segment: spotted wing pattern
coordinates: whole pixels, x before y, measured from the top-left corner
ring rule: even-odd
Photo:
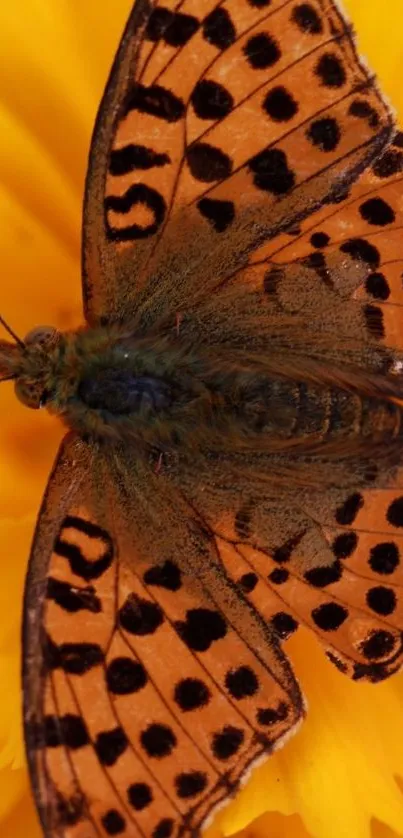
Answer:
[[[228,572],[259,612],[275,630],[281,640],[285,640],[302,624],[313,630],[325,649],[329,660],[342,672],[357,680],[381,681],[399,670],[403,662],[403,579],[401,561],[402,549],[403,491],[399,488],[349,493],[332,508],[311,497],[312,513],[303,537],[310,542],[311,552],[301,543],[302,539],[292,535],[276,549],[261,549],[261,534],[245,508],[239,509],[231,529],[228,524],[217,533],[217,540],[220,554]],[[297,518],[300,512],[298,507],[287,512]],[[266,516],[270,523],[270,509]]]
[[[182,556],[170,540],[171,549],[157,563],[137,548],[138,535],[129,531],[127,520],[137,521],[144,511],[126,499],[126,518],[119,512],[118,493],[108,492],[108,512],[103,488],[112,465],[81,442],[67,439],[54,470],[43,508],[31,562],[26,608],[25,722],[31,771],[39,802],[44,833],[49,838],[87,838],[117,834],[138,838],[198,837],[201,824],[222,801],[233,793],[250,765],[279,745],[303,714],[300,692],[272,632],[230,583],[211,538],[196,523],[170,490],[170,510],[182,542]],[[152,488],[157,505],[165,503],[164,477],[154,475]],[[203,569],[196,576],[192,563],[196,543],[203,554]]]
[[[292,226],[328,199],[341,199],[350,183],[386,142],[391,132],[392,120],[369,73],[358,61],[349,28],[332,0],[224,0],[188,0],[160,2],[141,0],[134,6],[99,113],[91,149],[84,215],[84,293],[86,317],[92,323],[139,313],[146,324],[170,306],[174,311],[185,285],[187,301],[202,284],[207,293],[209,273],[219,276],[244,264],[245,256],[265,240]]]

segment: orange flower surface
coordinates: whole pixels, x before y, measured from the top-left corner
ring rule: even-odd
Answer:
[[[3,1],[0,5],[0,204],[1,313],[22,336],[35,324],[48,322],[60,328],[70,328],[81,321],[80,250],[82,192],[90,135],[101,92],[132,0],[20,0],[14,3]],[[308,702],[308,718],[296,736],[257,771],[233,803],[217,816],[207,838],[238,834],[250,838],[391,838],[403,835],[403,673],[379,685],[351,683],[328,663],[312,635],[301,629],[286,645]],[[29,791],[21,726],[20,629],[24,578],[33,529],[42,493],[63,430],[46,412],[29,412],[16,401],[11,384],[1,385],[0,460],[0,532],[2,561],[0,595],[0,833],[3,838],[40,838],[41,834]],[[403,9],[401,0],[344,0],[358,33],[360,50],[377,73],[382,86],[397,111],[403,113],[401,70],[403,55]]]

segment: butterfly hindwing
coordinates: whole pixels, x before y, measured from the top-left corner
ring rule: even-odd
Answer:
[[[286,639],[301,623],[313,630],[333,661],[341,670],[355,679],[381,680],[399,670],[403,659],[403,624],[401,551],[403,547],[401,528],[403,503],[401,490],[386,487],[375,490],[333,490],[329,487],[321,493],[306,486],[278,485],[273,492],[274,469],[268,459],[268,470],[272,478],[265,483],[251,478],[248,462],[238,461],[236,471],[230,462],[219,467],[199,468],[197,474],[182,474],[180,478],[183,490],[215,540],[217,551],[229,577],[281,640]]]
[[[387,140],[392,128],[391,118],[369,73],[359,62],[349,29],[332,0],[315,0],[308,4],[279,1],[255,4],[248,0],[168,3],[141,1],[134,6],[101,106],[92,142],[84,215],[84,292],[86,315],[90,323],[137,315],[144,324],[154,320],[168,307],[173,310],[194,300],[194,294],[210,292],[207,276],[227,274],[244,264],[244,255],[311,212],[325,200],[338,199]],[[145,293],[134,298],[141,287]]]
[[[166,506],[165,553],[157,557],[156,543],[163,534],[153,530],[143,495],[136,507],[136,491],[125,492],[123,512],[122,484],[113,481],[114,462],[78,441],[67,440],[53,472],[41,515],[30,565],[25,622],[25,725],[31,772],[46,838],[79,838],[117,834],[143,838],[169,836],[195,837],[213,809],[234,792],[248,767],[275,747],[295,727],[303,712],[300,693],[274,633],[237,592],[225,572],[213,540],[163,476],[146,479],[159,510]],[[140,548],[145,532],[135,524],[145,516],[150,538],[149,553]],[[203,554],[204,564],[198,579],[192,562]],[[142,486],[143,475],[139,465],[138,482]],[[134,522],[133,532],[126,526],[129,519]],[[105,498],[106,472],[110,486]],[[126,459],[117,468],[123,473]]]

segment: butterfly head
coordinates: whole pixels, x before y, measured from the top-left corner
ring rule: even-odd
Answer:
[[[1,380],[15,380],[15,391],[18,398],[24,405],[34,409],[38,409],[46,404],[50,396],[49,382],[51,378],[53,350],[58,346],[60,334],[53,327],[41,326],[30,331],[22,341],[7,326],[9,333],[15,338],[15,343],[0,341],[0,368]]]

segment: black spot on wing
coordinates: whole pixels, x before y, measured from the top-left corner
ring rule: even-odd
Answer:
[[[225,678],[225,685],[231,696],[236,700],[240,700],[255,695],[259,689],[259,683],[256,675],[250,667],[245,665],[241,665],[228,671]]]
[[[346,81],[346,74],[342,63],[339,57],[333,53],[324,53],[319,59],[315,68],[315,73],[321,84],[327,87],[331,87],[338,88],[344,85]]]
[[[244,738],[244,732],[240,729],[230,725],[226,725],[222,730],[215,733],[212,740],[212,750],[215,757],[220,760],[225,761],[229,759],[236,754],[242,745]]]
[[[104,652],[98,644],[94,643],[65,643],[58,645],[54,643],[50,636],[44,633],[42,641],[42,652],[45,665],[49,671],[61,669],[70,674],[75,675],[82,675],[94,667],[102,664],[104,660]]]
[[[29,727],[30,740],[35,748],[39,749],[47,747],[54,748],[64,745],[72,750],[77,750],[90,743],[90,739],[88,731],[84,721],[81,716],[71,714],[67,714],[62,716],[49,715],[45,715],[41,723],[34,722]]]
[[[352,680],[357,681],[365,679],[372,683],[379,683],[390,675],[390,673],[385,665],[381,663],[373,663],[369,664],[355,663],[353,669]]]
[[[101,817],[101,821],[106,834],[111,836],[120,835],[125,832],[126,828],[126,822],[122,815],[118,810],[114,809],[110,809]]]
[[[96,524],[83,518],[77,516],[67,515],[63,521],[61,528],[61,530],[73,528],[81,532],[90,538],[99,539],[106,542],[110,541],[110,537],[108,532]]]
[[[396,643],[396,639],[392,633],[384,630],[373,630],[361,645],[361,649],[362,653],[367,659],[371,660],[384,657],[390,654],[394,650]]]
[[[208,14],[203,23],[203,36],[206,41],[218,49],[223,50],[232,45],[236,39],[236,31],[227,9],[222,7],[216,7],[213,11]]]
[[[293,172],[289,167],[285,152],[280,149],[274,148],[269,148],[262,151],[249,160],[248,166],[253,175],[253,181],[255,186],[259,189],[273,194],[277,196],[285,194],[291,190],[295,183],[295,176]]]
[[[365,100],[361,100],[357,99],[352,102],[349,108],[349,114],[356,117],[360,119],[365,119],[368,123],[371,128],[375,129],[379,124],[379,116],[375,109]]]
[[[288,92],[286,88],[282,86],[278,86],[271,89],[267,94],[263,103],[263,108],[266,114],[275,122],[284,122],[288,121],[294,117],[298,110],[298,105],[292,95]]]
[[[238,581],[240,586],[245,593],[251,593],[255,588],[258,583],[258,577],[255,573],[251,572],[247,572],[240,577]]]
[[[354,259],[359,259],[365,262],[375,269],[379,267],[380,261],[380,257],[379,252],[376,247],[365,240],[360,238],[353,238],[346,241],[340,248],[341,252],[349,254]]]
[[[121,627],[131,634],[139,636],[143,636],[154,633],[164,621],[163,613],[160,607],[156,603],[143,599],[133,593],[127,597],[125,602],[119,611],[118,617]]]
[[[146,39],[156,43],[160,40],[164,40],[169,46],[178,47],[184,46],[196,32],[199,27],[199,22],[197,18],[191,15],[175,12],[163,7],[157,7],[152,12],[149,18],[145,34]]]
[[[156,233],[164,220],[166,213],[166,202],[159,192],[145,184],[139,183],[133,185],[121,196],[110,195],[105,198],[104,205],[106,215],[111,211],[118,214],[128,214],[135,205],[144,205],[151,213],[154,219],[147,225],[131,224],[127,226],[115,227],[111,225],[106,216],[106,232],[109,239],[113,241],[127,241],[146,238]]]
[[[154,586],[164,588],[171,591],[178,591],[181,587],[181,571],[175,563],[169,560],[167,560],[161,565],[151,567],[145,572],[143,578],[145,583],[150,586]]]
[[[312,611],[312,618],[316,626],[324,631],[335,631],[344,623],[348,616],[348,610],[338,603],[332,602],[328,602],[320,605]]]
[[[205,143],[197,143],[190,146],[186,153],[187,162],[193,177],[202,182],[208,183],[228,178],[232,171],[232,163],[231,158],[220,149]]]
[[[137,811],[141,811],[149,806],[153,799],[152,790],[149,785],[143,782],[138,782],[130,785],[127,791],[128,800],[131,806]]]
[[[397,528],[403,528],[403,497],[401,496],[394,499],[389,506],[387,512],[387,519],[389,523],[393,526]]]
[[[340,561],[336,560],[332,565],[326,566],[320,566],[307,571],[304,575],[305,580],[311,585],[315,587],[322,588],[339,581],[342,575],[342,567]]]
[[[390,297],[390,288],[387,280],[385,276],[382,272],[373,272],[368,275],[365,283],[365,287],[368,294],[369,294],[375,299],[384,301]]]
[[[108,665],[106,672],[106,681],[109,692],[115,695],[126,695],[133,694],[141,690],[147,684],[148,678],[147,673],[143,665],[129,657],[121,657],[113,658]]]
[[[298,624],[294,617],[286,612],[278,612],[273,615],[270,622],[281,641],[287,639],[291,634],[295,632],[298,627]]]
[[[176,736],[170,727],[164,724],[152,723],[140,734],[140,741],[143,748],[149,757],[160,759],[169,756],[176,746],[177,742]]]
[[[291,16],[292,21],[295,23],[302,32],[314,35],[323,33],[323,24],[314,6],[309,3],[301,3],[293,8]]]
[[[395,542],[391,541],[389,542],[380,542],[371,548],[368,562],[372,570],[376,573],[382,575],[389,575],[393,574],[400,563],[400,558],[398,546]]]
[[[362,508],[364,504],[364,499],[360,492],[349,495],[343,503],[337,508],[335,516],[337,522],[341,525],[351,525]]]
[[[121,727],[117,727],[113,729],[99,733],[95,742],[95,748],[99,761],[106,766],[113,766],[119,758],[126,750],[129,744],[128,740],[125,733]]]
[[[174,821],[169,818],[163,818],[157,825],[153,831],[151,838],[170,838],[173,834],[175,826]]]
[[[227,627],[225,621],[219,612],[203,608],[190,609],[186,613],[186,620],[176,622],[175,627],[180,637],[191,650],[199,652],[203,652],[208,650],[214,642],[226,636],[227,632]]]
[[[379,197],[375,197],[367,200],[360,205],[359,210],[361,217],[369,224],[377,226],[385,226],[392,223],[395,219],[395,213],[388,203],[383,199]]]
[[[323,117],[312,122],[306,133],[309,140],[314,146],[325,152],[330,152],[335,150],[339,143],[341,138],[341,130],[336,120],[331,117]]]
[[[175,777],[175,786],[178,797],[182,799],[190,799],[195,797],[205,790],[208,784],[208,777],[204,772],[196,771],[192,771],[190,772],[183,772]]]
[[[274,65],[281,58],[281,50],[276,40],[268,33],[262,32],[249,38],[243,49],[244,54],[250,66],[254,69],[265,69]]]
[[[276,708],[259,708],[257,712],[257,721],[259,725],[270,727],[280,721],[284,721],[288,717],[289,708],[285,702],[280,702]]]
[[[132,110],[148,114],[167,122],[177,122],[184,116],[185,108],[183,101],[169,90],[157,84],[147,87],[137,83],[132,88],[127,97],[125,104],[125,112],[126,114]]]
[[[109,163],[109,173],[117,177],[137,170],[147,170],[156,167],[161,167],[171,162],[168,154],[164,153],[158,153],[142,145],[129,144],[121,148],[116,149],[111,152]]]
[[[207,705],[211,697],[210,691],[204,682],[199,679],[187,677],[183,679],[175,686],[174,696],[175,701],[183,712],[191,712]]]
[[[153,9],[148,21],[145,33],[145,39],[156,42],[163,38],[164,34],[172,19],[173,15],[172,11],[167,8],[161,6]]]
[[[330,237],[326,233],[318,231],[318,232],[312,234],[310,241],[311,245],[316,248],[323,248],[328,245],[330,241]]]
[[[100,613],[102,609],[101,601],[95,593],[95,589],[91,586],[83,588],[79,588],[68,583],[49,577],[47,585],[47,598],[53,601],[68,613],[75,613],[82,610],[86,610],[95,613]]]
[[[349,532],[341,533],[335,537],[332,546],[333,552],[337,559],[345,559],[351,556],[358,544],[358,535],[353,531]]]
[[[102,664],[104,660],[104,652],[98,644],[84,642],[80,643],[65,643],[58,645],[52,644],[52,669],[60,668],[66,673],[79,676],[83,675],[91,669]]]
[[[233,98],[230,93],[223,85],[211,80],[203,79],[196,84],[191,96],[191,102],[196,114],[200,119],[211,120],[218,120],[223,118],[229,114],[233,107]]]
[[[275,568],[268,576],[268,581],[275,585],[279,585],[283,584],[288,581],[289,577],[289,572],[284,568]]]
[[[224,232],[228,229],[234,220],[235,216],[235,210],[233,202],[222,200],[206,198],[202,198],[197,204],[199,211],[203,217],[207,219],[215,231],[219,233]]]
[[[114,557],[113,543],[109,535],[106,531],[90,522],[75,516],[67,516],[64,520],[59,534],[54,545],[54,552],[59,556],[67,560],[73,573],[87,581],[99,578],[112,564]],[[95,542],[99,542],[101,556],[94,560],[87,559],[79,547],[69,540],[69,530],[76,530]]]
[[[403,169],[403,153],[394,149],[388,149],[375,163],[373,166],[373,171],[376,176],[381,179],[388,178],[402,171]]]
[[[395,611],[397,604],[397,600],[396,595],[393,589],[382,586],[371,587],[367,592],[366,599],[367,603],[371,610],[377,614],[384,616],[389,616]]]

